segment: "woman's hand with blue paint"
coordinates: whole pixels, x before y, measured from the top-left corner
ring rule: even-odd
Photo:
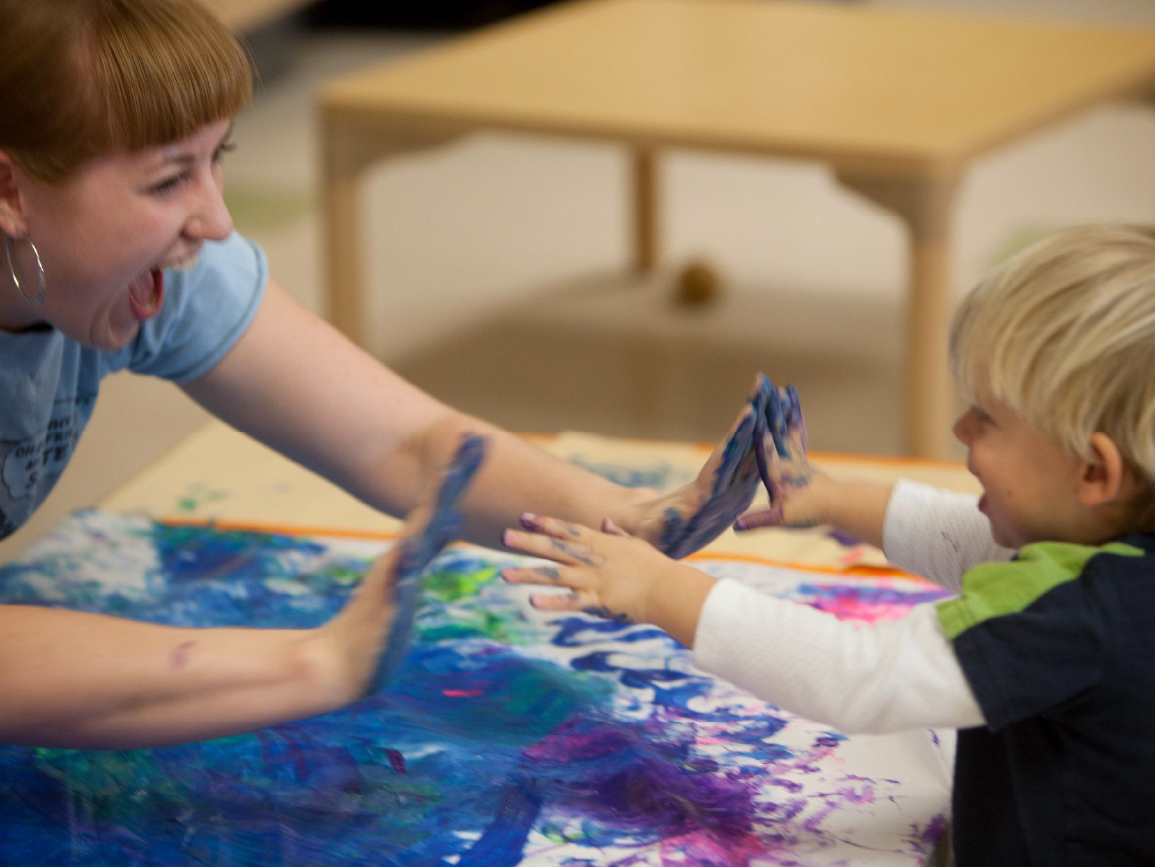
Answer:
[[[643,516],[631,529],[634,534],[644,539],[668,556],[679,559],[698,550],[727,530],[749,507],[758,489],[759,473],[755,453],[755,437],[761,381],[755,383],[754,391],[726,436],[712,453],[694,481],[668,494],[657,498],[643,509]]]
[[[562,520],[526,514],[521,517],[522,530],[506,530],[502,539],[510,549],[552,561],[557,565],[503,569],[502,576],[509,583],[568,588],[568,593],[535,594],[529,602],[540,611],[581,612],[625,622],[645,622],[655,624],[686,645],[691,647],[699,613],[715,579],[696,569],[669,558],[642,540],[627,535],[607,519],[601,532]]]
[[[420,592],[420,580],[433,558],[461,533],[462,520],[457,505],[484,458],[485,442],[481,436],[472,435],[464,437],[454,457],[446,467],[434,491],[410,513],[404,530],[397,543],[373,563],[352,598],[337,616],[323,627],[336,643],[338,658],[348,669],[346,680],[354,696],[375,692],[383,687],[407,651]]]

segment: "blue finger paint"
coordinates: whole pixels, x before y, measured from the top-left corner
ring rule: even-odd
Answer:
[[[696,551],[725,531],[748,507],[752,500],[758,483],[755,441],[758,413],[756,396],[753,404],[749,405],[745,414],[723,445],[719,465],[715,470],[710,495],[687,519],[675,508],[671,507],[666,510],[659,548],[670,557],[678,559]]]
[[[526,774],[518,774],[504,790],[494,819],[480,838],[457,862],[458,867],[512,867],[521,862],[527,838],[537,819],[543,800],[534,779]]]
[[[754,400],[757,420],[754,447],[757,466],[772,507],[779,502],[783,483],[791,485],[805,484],[810,474],[806,459],[807,434],[796,387],[790,384],[783,389],[776,388],[768,379],[762,378]],[[773,448],[773,459],[768,453]],[[783,460],[790,465],[782,465]]]
[[[624,625],[576,615],[549,618],[526,608],[521,590],[496,580],[499,573],[525,561],[499,552],[451,547],[421,577],[423,602],[408,652],[384,691],[338,711],[237,736],[150,750],[66,750],[0,746],[0,862],[88,867],[218,864],[234,867],[333,867],[356,865],[598,867],[779,867],[884,860],[889,864],[924,863],[945,827],[947,792],[905,768],[866,778],[850,742],[816,723],[797,718],[697,669],[690,652],[653,627]],[[73,608],[186,627],[310,628],[339,612],[380,546],[363,540],[325,540],[158,525],[140,518],[90,512],[73,518],[37,542],[19,562],[0,567],[0,601]],[[904,578],[854,579],[705,557],[696,566],[840,617],[896,620],[914,605],[943,597],[941,588]],[[872,828],[899,828],[897,837],[878,838]]]
[[[446,468],[436,497],[433,512],[420,534],[402,539],[394,591],[396,614],[392,624],[387,645],[369,685],[368,694],[379,692],[407,653],[421,587],[420,578],[431,561],[445,546],[459,535],[463,521],[456,506],[482,462],[485,450],[485,439],[478,435],[466,435]]]
[[[800,447],[805,451],[807,447],[807,431],[800,404],[800,400],[795,385],[789,384],[786,390],[788,404],[787,409],[787,426],[789,430],[797,434]]]

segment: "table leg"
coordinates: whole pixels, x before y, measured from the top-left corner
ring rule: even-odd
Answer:
[[[659,255],[658,220],[659,195],[657,155],[653,149],[638,148],[632,154],[633,202],[634,231],[633,244],[634,266],[640,273],[650,273],[655,266]]]
[[[372,164],[386,157],[448,142],[458,137],[461,131],[408,130],[401,132],[382,132],[380,127],[366,128],[322,114],[322,182],[324,217],[324,268],[322,293],[326,308],[323,312],[335,326],[354,342],[364,347],[366,338],[364,304],[363,245],[360,188],[364,173]]]
[[[364,346],[363,315],[360,294],[362,283],[362,249],[359,220],[360,203],[359,188],[362,173],[368,164],[368,160],[358,160],[348,146],[349,140],[336,125],[325,127],[322,146],[322,175],[324,220],[324,281],[322,287],[327,309],[322,311],[334,325],[355,343]]]
[[[905,384],[906,399],[905,448],[909,454],[923,457],[946,458],[952,456],[954,442],[951,429],[956,411],[955,388],[949,369],[948,352],[949,327],[953,306],[950,230],[958,181],[957,177],[910,179],[879,179],[839,174],[842,183],[902,218],[908,226],[910,239]]]

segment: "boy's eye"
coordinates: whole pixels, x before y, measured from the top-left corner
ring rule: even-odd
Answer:
[[[214,162],[220,162],[223,158],[225,154],[230,153],[236,150],[236,144],[231,141],[226,141],[218,147],[213,156]]]

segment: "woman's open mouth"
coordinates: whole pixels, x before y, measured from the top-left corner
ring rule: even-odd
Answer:
[[[164,282],[163,273],[159,270],[152,270],[139,278],[129,286],[129,301],[133,314],[138,321],[143,322],[155,316],[160,310],[163,304],[164,294]]]

